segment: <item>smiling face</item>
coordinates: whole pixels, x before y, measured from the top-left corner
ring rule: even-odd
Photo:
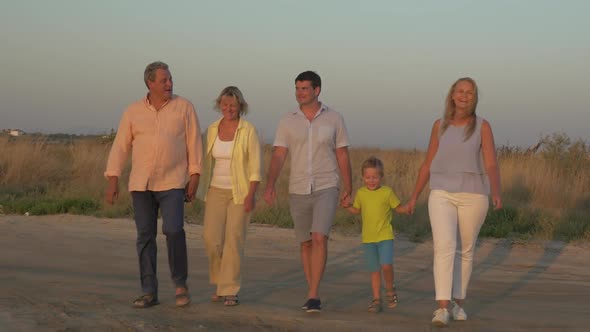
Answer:
[[[475,88],[471,82],[467,81],[459,81],[456,85],[451,96],[453,102],[455,107],[457,114],[461,116],[469,116],[473,107],[476,93]]]
[[[369,168],[365,168],[362,175],[363,181],[366,187],[370,190],[375,190],[380,188],[381,184],[382,176],[382,172],[380,169],[371,167]]]
[[[153,81],[149,80],[147,81],[150,97],[156,100],[168,100],[171,98],[173,91],[173,86],[172,77],[169,71],[164,69],[157,69],[155,73],[155,77]]]
[[[300,106],[305,106],[313,104],[315,102],[317,102],[320,91],[320,87],[313,88],[311,81],[296,81],[295,84],[296,90],[295,95],[296,93],[296,100]]]
[[[223,116],[224,120],[231,121],[239,119],[240,111],[240,104],[235,96],[229,96],[225,95],[221,97],[219,104],[219,108]]]

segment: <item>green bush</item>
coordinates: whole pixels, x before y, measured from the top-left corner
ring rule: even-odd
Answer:
[[[58,199],[45,198],[41,199],[37,199],[30,197],[21,197],[6,201],[5,200],[3,207],[5,213],[12,213],[23,214],[28,213],[32,215],[63,214],[63,213],[80,214],[92,214],[100,209],[100,204],[91,199],[77,198],[79,199],[66,199],[62,198]]]
[[[528,237],[536,232],[538,224],[535,221],[537,217],[534,212],[528,212],[523,210],[519,210],[510,206],[497,210],[490,209],[480,232],[480,236],[498,238],[503,238],[511,236],[524,237]]]

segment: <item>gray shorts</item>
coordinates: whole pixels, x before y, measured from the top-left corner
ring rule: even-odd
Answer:
[[[321,233],[327,236],[331,228],[334,218],[339,199],[339,189],[335,187],[320,190],[307,195],[290,194],[290,212],[294,222],[294,227],[297,241],[304,242],[311,240],[311,233]]]

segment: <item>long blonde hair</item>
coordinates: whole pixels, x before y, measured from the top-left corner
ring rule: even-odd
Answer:
[[[453,102],[452,96],[458,83],[465,81],[470,83],[474,90],[474,97],[473,102],[470,109],[468,110],[468,114],[472,116],[472,117],[465,129],[465,141],[469,139],[474,132],[476,127],[476,110],[478,102],[478,88],[475,80],[469,77],[463,77],[454,82],[450,88],[445,101],[445,109],[443,119],[439,132],[439,136],[443,134],[450,124],[450,121],[454,118],[456,110],[454,100]]]

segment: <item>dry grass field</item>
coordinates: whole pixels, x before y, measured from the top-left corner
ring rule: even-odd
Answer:
[[[480,235],[487,237],[573,241],[590,239],[590,146],[581,140],[573,140],[564,134],[557,133],[543,138],[538,151],[528,151],[514,147],[502,147],[498,149],[505,209],[490,212]],[[0,139],[0,214],[25,214],[36,215],[66,213],[92,215],[100,217],[129,217],[133,214],[130,197],[125,188],[127,179],[123,176],[120,199],[113,207],[103,203],[103,193],[106,183],[103,173],[111,142],[93,138],[83,138],[56,140],[41,136],[11,138],[3,135]],[[402,201],[407,199],[413,188],[419,167],[424,157],[424,151],[411,151],[352,148],[351,153],[355,189],[361,185],[360,165],[367,157],[374,155],[382,159],[385,165],[385,183],[393,187]],[[278,181],[279,203],[269,208],[260,198],[252,222],[288,227],[292,225],[287,203],[288,163]],[[425,203],[427,195],[425,191],[421,196],[416,213],[412,216],[396,216],[393,226],[413,240],[420,241],[429,236],[430,230]],[[346,233],[358,233],[360,229],[358,217],[349,215],[345,211],[339,210],[335,224],[337,230]],[[202,223],[202,203],[196,202],[187,206],[187,223]],[[270,146],[265,146],[265,166],[269,166]]]

